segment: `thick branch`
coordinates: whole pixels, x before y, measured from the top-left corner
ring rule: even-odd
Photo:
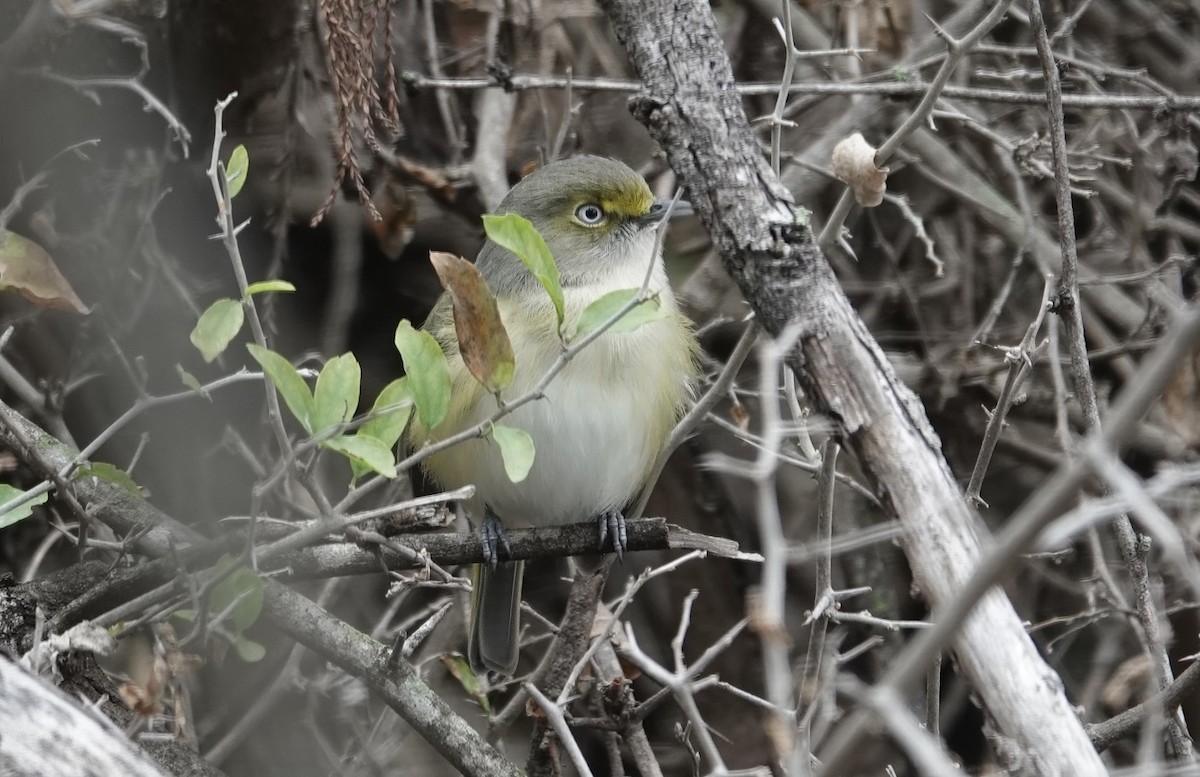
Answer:
[[[606,0],[605,6],[646,90],[633,100],[633,111],[660,144],[706,226],[723,261],[766,330],[775,336],[798,324],[803,334],[787,361],[817,408],[834,419],[846,444],[875,483],[880,499],[906,527],[905,546],[917,582],[936,610],[952,600],[981,557],[973,519],[919,402],[897,379],[878,346],[851,307],[810,236],[797,226],[791,198],[768,166],[749,127],[711,10],[699,0]],[[993,589],[966,619],[953,646],[958,662],[1004,733],[1050,773],[1102,774],[1103,767],[1061,690],[1024,631],[1014,609],[999,590]]]
[[[440,753],[463,774],[516,775],[520,773],[430,689],[406,660],[395,656],[384,669],[385,646],[360,633],[274,580],[264,580],[264,615],[273,625],[361,679],[431,744]],[[172,547],[199,543],[198,535],[154,508],[140,497],[102,480],[88,477],[75,481],[76,496],[83,506],[118,531],[141,531],[140,548],[149,555],[168,558]],[[10,432],[18,427],[44,464],[58,466],[73,459],[77,453],[0,402],[0,413],[8,423],[0,424],[0,444],[20,451],[21,444]]]
[[[0,659],[0,720],[4,735],[0,740],[0,763],[5,774],[39,775],[90,774],[120,774],[132,777],[161,777],[165,773],[138,751],[116,727],[102,725],[100,720],[84,711],[77,702],[49,683],[28,674],[7,659]]]
[[[402,535],[388,538],[387,545],[366,547],[346,542],[304,548],[260,562],[259,570],[280,579],[322,579],[352,575],[377,573],[383,568],[391,570],[420,569],[430,562],[442,567],[483,562],[482,546],[476,533]],[[61,608],[50,624],[55,632],[97,615],[179,577],[182,573],[208,569],[223,554],[240,552],[246,541],[243,533],[238,532],[129,569],[112,571],[104,580]],[[603,554],[594,522],[529,530],[512,529],[508,533],[509,546],[502,557],[516,559],[556,558]],[[736,542],[692,532],[657,518],[628,521],[628,551],[677,550],[701,550],[714,555],[733,558],[754,558],[740,554]],[[267,539],[261,528],[259,538]]]
[[[409,662],[394,655],[390,659],[383,645],[326,612],[317,605],[273,580],[264,580],[264,615],[288,635],[353,676],[361,679],[456,768],[463,774],[518,777],[520,773],[516,766],[483,740],[477,732],[426,684]]]

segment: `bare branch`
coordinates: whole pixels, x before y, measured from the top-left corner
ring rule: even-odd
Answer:
[[[701,2],[606,0],[604,6],[646,89],[633,102],[633,111],[664,149],[721,255],[724,266],[750,304],[763,328],[774,337],[795,326],[802,336],[786,360],[814,407],[832,417],[844,444],[887,497],[887,505],[909,530],[905,545],[918,585],[936,607],[945,607],[958,596],[981,556],[973,518],[940,453],[940,446],[914,396],[897,381],[885,357],[851,308],[811,238],[797,223],[790,196],[772,173],[746,120],[710,9]],[[1044,678],[1049,669],[1035,652],[1008,600],[994,591],[965,619],[960,615],[953,625],[958,662],[1006,733],[1065,772],[1100,771],[1102,767],[1064,695],[1047,693]],[[863,730],[858,728],[838,745],[839,759],[849,753]],[[1025,701],[1019,708],[1004,704],[996,688]],[[679,44],[665,50],[660,44],[668,29]],[[923,669],[904,681],[914,683],[923,676]],[[1041,699],[1036,711],[1027,702]]]

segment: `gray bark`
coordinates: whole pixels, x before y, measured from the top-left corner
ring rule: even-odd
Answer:
[[[125,735],[99,714],[89,714],[61,691],[47,682],[29,674],[8,660],[0,659],[0,774],[27,777],[107,777],[113,775],[133,777],[161,777],[165,774],[134,748]]]
[[[845,444],[874,483],[878,498],[906,526],[905,547],[916,582],[936,610],[954,598],[977,564],[982,552],[973,516],[941,452],[940,443],[916,397],[898,381],[885,356],[851,306],[807,229],[797,226],[791,196],[771,170],[749,126],[737,92],[733,75],[708,5],[698,0],[605,0],[604,5],[645,89],[632,100],[632,110],[662,147],[722,257],[723,263],[767,331],[776,336],[798,327],[800,339],[787,360],[815,407],[833,419]],[[1024,754],[1032,771],[1047,774],[1104,774],[1103,766],[1065,696],[1059,678],[1041,659],[1010,602],[998,588],[982,598],[953,643],[954,656],[1003,734]]]

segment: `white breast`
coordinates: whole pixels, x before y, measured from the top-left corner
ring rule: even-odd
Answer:
[[[547,386],[544,397],[520,407],[499,423],[522,429],[532,437],[536,451],[533,467],[524,481],[513,484],[506,475],[498,449],[491,440],[472,440],[441,455],[436,469],[444,486],[475,483],[478,500],[489,505],[509,528],[582,522],[604,511],[625,507],[639,492],[687,396],[691,370],[691,334],[678,312],[661,267],[651,282],[671,316],[627,333],[606,333],[584,348]],[[500,311],[517,354],[514,380],[503,394],[509,401],[530,391],[561,354],[561,344],[553,335],[553,311],[547,296],[519,302],[501,302]],[[587,304],[609,290],[640,287],[643,277],[612,277],[604,286],[566,290],[567,332],[573,332],[576,319]],[[461,428],[477,424],[495,412],[495,399],[487,395],[462,419]]]

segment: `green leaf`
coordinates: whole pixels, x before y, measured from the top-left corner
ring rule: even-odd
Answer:
[[[12,525],[30,516],[34,507],[45,503],[49,495],[47,491],[31,498],[20,505],[0,515],[0,528]],[[7,484],[0,484],[0,504],[6,503],[26,493],[26,492]]]
[[[240,566],[214,587],[210,595],[209,604],[212,615],[220,614],[237,600],[228,616],[228,626],[235,635],[239,635],[256,622],[262,610],[263,602],[263,587],[261,579],[250,568]],[[226,555],[219,560],[216,566],[217,572],[224,572],[234,561],[231,556]]]
[[[472,669],[467,658],[459,653],[455,652],[447,652],[440,655],[440,659],[451,676],[458,680],[463,690],[479,704],[483,712],[490,715],[491,711],[491,705],[484,685]]]
[[[115,484],[135,495],[142,495],[142,490],[136,482],[123,470],[109,463],[103,462],[91,462],[79,467],[76,471],[74,478],[93,477]]]
[[[543,238],[530,221],[519,215],[509,213],[501,215],[484,215],[483,220],[486,234],[495,243],[515,254],[526,266],[547,291],[554,305],[559,329],[562,325],[564,312],[563,293],[556,264]]]
[[[240,301],[223,297],[214,302],[202,315],[190,335],[191,342],[198,348],[206,362],[212,362],[228,345],[240,330],[244,321],[244,311]]]
[[[406,376],[391,382],[380,392],[369,414],[369,418],[358,430],[356,437],[375,439],[390,450],[396,445],[404,431],[413,412],[413,403]],[[355,481],[372,469],[357,459],[351,459],[352,472]]]
[[[640,289],[622,289],[606,293],[589,304],[581,315],[573,337],[578,338],[598,328],[616,314],[640,293]],[[606,331],[616,333],[633,331],[645,324],[665,317],[666,312],[657,298],[651,297],[641,302],[630,309]]]
[[[248,172],[248,153],[244,145],[239,144],[233,151],[225,170],[229,198],[233,199],[242,189],[246,180]]]
[[[422,424],[431,430],[443,421],[449,406],[451,391],[451,378],[445,357],[435,338],[427,332],[414,329],[408,320],[401,320],[395,335],[395,344],[402,357],[410,390]]]
[[[391,448],[373,437],[358,435],[350,436],[344,435],[322,442],[323,446],[347,456],[352,463],[357,462],[360,466],[356,470],[364,467],[390,479],[395,477],[395,460]]]
[[[211,401],[211,396],[191,373],[184,369],[181,365],[177,364],[176,368],[184,385],[194,391],[201,396]]]
[[[509,386],[515,371],[515,355],[499,312],[496,299],[480,272],[471,262],[449,253],[430,251],[430,260],[443,286],[451,297],[456,334],[464,364],[475,379],[490,392],[496,393]]]
[[[412,413],[413,403],[407,377],[401,377],[386,385],[376,399],[370,413],[372,417],[360,427],[358,435],[374,438],[390,449],[398,442]]]
[[[308,386],[292,364],[283,357],[271,350],[252,344],[247,344],[247,348],[253,358],[258,362],[277,389],[292,413],[309,433],[312,433],[311,419],[313,414],[314,400]]]
[[[357,409],[360,387],[360,367],[353,354],[349,353],[332,358],[326,363],[317,380],[314,395],[312,422],[312,433],[316,435],[350,421]]]
[[[259,661],[264,657],[266,652],[265,647],[258,643],[243,636],[239,636],[235,641],[234,646],[240,658],[247,663],[255,663]]]
[[[267,280],[250,284],[246,290],[246,296],[250,296],[261,293],[272,292],[295,292],[296,288],[292,283],[282,280]]]
[[[512,483],[518,483],[524,480],[528,474],[534,461],[535,455],[534,443],[530,435],[521,429],[500,425],[493,425],[491,432],[492,439],[499,445],[506,473]]]

